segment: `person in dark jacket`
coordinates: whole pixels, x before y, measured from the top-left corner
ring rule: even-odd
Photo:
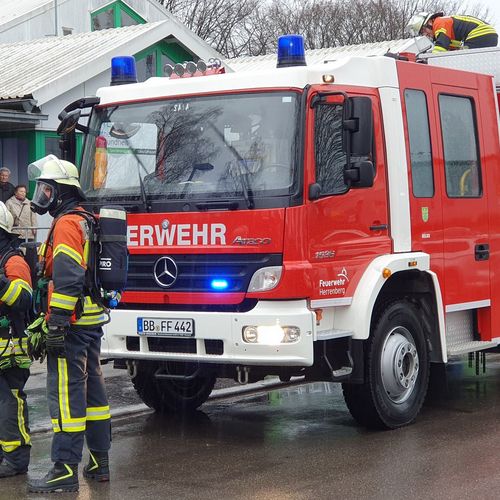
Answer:
[[[0,170],[0,201],[5,202],[15,194],[15,188],[13,184],[9,182],[10,175],[11,173],[9,169],[3,166]]]
[[[412,17],[407,26],[408,31],[414,36],[423,35],[433,40],[434,44],[433,53],[438,53],[465,48],[472,49],[498,46],[498,35],[494,27],[483,21],[472,16],[464,15],[457,15],[445,16],[443,12],[432,13],[422,12]]]
[[[13,217],[2,202],[0,203],[0,399],[0,478],[10,477],[27,472],[30,456],[31,444],[27,404],[24,388],[30,374],[29,370],[31,362],[28,356],[25,330],[32,297],[32,286],[29,266],[14,248],[12,243],[18,236],[12,233]]]

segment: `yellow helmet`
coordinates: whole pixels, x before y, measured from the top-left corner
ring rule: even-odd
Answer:
[[[2,229],[8,233],[12,234],[12,229],[14,222],[13,217],[12,215],[3,202],[0,201],[0,229]]]
[[[424,26],[433,19],[437,17],[441,17],[445,14],[442,12],[433,13],[425,12],[421,12],[414,15],[409,21],[405,29],[410,35],[415,37],[421,35],[421,31]]]
[[[45,180],[52,180],[60,184],[64,184],[74,186],[81,190],[81,187],[79,181],[79,173],[77,167],[72,163],[58,158],[54,155],[50,154],[32,163],[28,167],[28,178],[30,181]]]

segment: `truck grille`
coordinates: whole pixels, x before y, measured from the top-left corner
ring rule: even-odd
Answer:
[[[129,260],[127,291],[147,291],[192,292],[206,292],[221,293],[211,288],[211,281],[215,278],[228,280],[228,288],[223,291],[228,293],[246,292],[251,278],[254,272],[263,267],[282,265],[282,254],[189,254],[179,255],[173,254],[167,255],[175,261],[178,270],[177,279],[173,285],[167,288],[161,286],[154,280],[154,267],[157,260],[165,255],[137,255],[131,254]]]

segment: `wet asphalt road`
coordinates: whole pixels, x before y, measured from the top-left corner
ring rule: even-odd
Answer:
[[[500,356],[489,356],[487,373],[478,376],[463,362],[449,365],[447,382],[433,391],[417,422],[413,425],[396,431],[372,432],[357,426],[346,409],[339,386],[325,383],[298,385],[269,392],[208,401],[193,417],[183,419],[162,417],[145,410],[114,419],[114,437],[111,459],[112,482],[108,484],[89,483],[81,477],[79,494],[51,494],[45,498],[109,499],[236,499],[261,500],[430,498],[435,499],[500,498]],[[50,433],[34,434],[31,475],[38,476],[49,468]],[[124,406],[139,404],[122,371],[107,377],[112,403],[121,398]],[[1,480],[0,499],[44,498],[44,495],[26,495],[24,477]],[[35,406],[37,389],[32,389]]]

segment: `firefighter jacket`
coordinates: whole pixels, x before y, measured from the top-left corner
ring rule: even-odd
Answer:
[[[450,50],[456,50],[462,47],[462,41],[466,47],[467,42],[487,35],[496,35],[495,28],[476,18],[469,16],[450,16],[448,17],[438,17],[434,19],[432,27],[434,35],[434,45],[433,53],[444,52]]]
[[[31,306],[32,288],[30,269],[24,258],[19,255],[12,255],[4,265],[4,274],[0,279],[0,367],[6,368],[11,367],[29,368],[31,363],[27,353],[27,338],[24,332],[28,313]]]
[[[44,276],[49,279],[48,301],[47,312],[62,315],[71,316],[70,323],[76,326],[89,327],[97,327],[101,326],[109,321],[109,314],[104,308],[93,300],[87,286],[86,274],[90,256],[90,244],[88,224],[84,218],[74,213],[66,213],[55,219],[47,240],[40,250],[40,254],[45,261],[44,268]]]

